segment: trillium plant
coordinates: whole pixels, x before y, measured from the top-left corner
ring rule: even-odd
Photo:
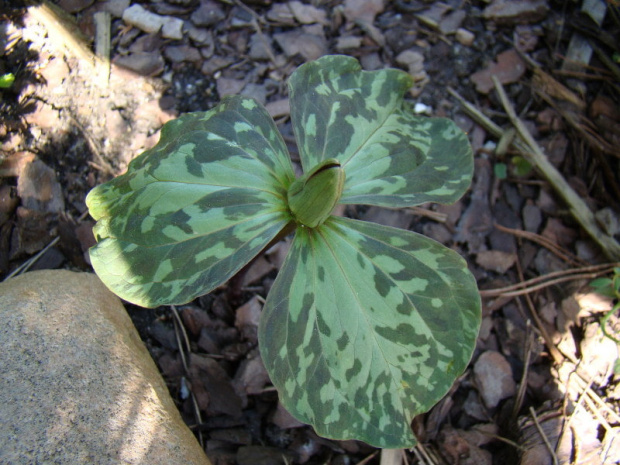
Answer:
[[[427,202],[452,203],[470,187],[473,169],[472,152],[465,134],[450,120],[416,116],[403,98],[413,82],[407,73],[394,69],[365,72],[353,57],[326,56],[297,68],[289,80],[291,118],[304,174],[297,178],[283,139],[266,110],[253,99],[240,96],[227,97],[211,111],[186,114],[164,125],[159,143],[131,162],[127,173],[93,189],[87,199],[98,243],[90,252],[93,267],[105,284],[123,299],[144,307],[186,303],[222,285],[277,238],[295,231],[290,250],[264,304],[258,335],[261,357],[285,407],[299,420],[312,425],[320,435],[337,439],[357,439],[382,448],[407,448],[417,443],[410,424],[414,416],[428,410],[444,396],[471,359],[480,323],[480,299],[475,280],[457,252],[414,232],[331,215],[336,204],[361,204],[392,208],[412,206]]]

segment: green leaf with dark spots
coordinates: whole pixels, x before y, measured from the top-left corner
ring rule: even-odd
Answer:
[[[290,79],[290,96],[291,116],[304,172],[326,159],[333,158],[339,160],[347,175],[340,203],[401,207],[416,205],[427,202],[451,203],[460,198],[470,185],[473,173],[473,156],[466,136],[452,121],[442,118],[417,117],[403,100],[404,93],[412,86],[411,77],[403,71],[392,69],[364,72],[355,58],[340,56],[327,56],[301,66]]]
[[[91,251],[93,266],[106,285],[123,298],[143,306],[184,303],[221,285],[289,227],[297,227],[291,249],[267,298],[259,327],[259,342],[262,358],[285,407],[299,420],[313,425],[319,434],[336,439],[356,439],[384,448],[411,447],[416,441],[411,428],[412,417],[431,408],[448,391],[471,357],[480,323],[480,301],[475,280],[458,253],[413,232],[330,216],[335,205],[357,203],[401,208],[429,201],[448,203],[457,200],[470,184],[473,169],[472,152],[466,137],[450,120],[415,116],[402,98],[412,83],[408,74],[397,69],[363,72],[354,58],[332,55],[301,66],[290,79],[292,123],[304,172],[297,180],[282,139],[267,112],[251,98],[231,97],[209,112],[188,114],[163,126],[160,142],[131,163],[127,173],[93,190],[86,199],[92,216],[98,221],[94,230],[98,243]]]
[[[348,219],[332,217],[317,229],[299,228],[285,262],[269,294],[259,328],[259,343],[263,359],[284,406],[299,420],[313,425],[320,435],[337,439],[358,439],[378,447],[389,448],[411,447],[416,442],[409,424],[414,416],[428,410],[446,394],[457,376],[465,370],[473,351],[480,322],[480,300],[475,281],[465,262],[457,253],[430,239],[411,232]]]
[[[158,144],[131,162],[127,173],[95,189],[88,195],[87,202],[91,214],[98,222],[94,230],[98,243],[90,252],[93,267],[102,280],[121,297],[140,306],[152,307],[164,304],[181,304],[209,292],[226,281],[261,251],[291,220],[286,201],[287,189],[295,178],[285,145],[274,123],[262,106],[250,98],[231,97],[210,112],[187,114],[165,125]]]

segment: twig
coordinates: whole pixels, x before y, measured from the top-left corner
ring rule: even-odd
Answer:
[[[97,57],[99,58],[97,78],[98,83],[103,87],[108,87],[110,75],[110,50],[111,34],[110,30],[111,26],[111,13],[104,11],[100,11],[94,14],[94,19],[96,28],[95,45],[95,52]]]
[[[4,279],[7,280],[19,274],[24,273],[37,261],[52,247],[58,243],[61,237],[55,237],[51,242],[35,255],[18,267]]]
[[[189,355],[191,352],[191,347],[187,333],[175,305],[170,306],[174,320],[175,335],[184,370],[185,374],[189,377],[189,368],[185,354],[186,350]],[[193,408],[197,424],[202,424],[202,420],[199,407],[198,402],[192,389],[189,389]],[[200,444],[204,447],[204,441],[201,430],[198,430],[198,439]],[[183,336],[183,340],[181,340],[181,335]]]
[[[438,461],[433,459],[429,453],[426,449],[423,444],[419,443],[411,450],[417,450],[422,456],[428,465],[437,465]]]
[[[545,444],[548,450],[551,455],[554,465],[559,465],[558,459],[553,447],[551,445],[547,436],[541,426],[539,422],[533,407],[530,407],[530,413],[535,425]]]
[[[588,382],[585,378],[585,374],[575,371],[574,373],[578,376],[575,378],[579,384],[586,385],[584,390],[590,398],[602,408],[612,419],[614,423],[620,424],[620,416],[610,407],[601,398],[588,384]]]
[[[437,222],[444,223],[448,220],[448,215],[444,213],[438,212],[420,207],[409,207],[406,209],[417,215],[431,219]]]
[[[564,358],[554,343],[552,338],[546,328],[537,311],[529,294],[525,294],[525,299],[536,326],[544,340],[550,354],[555,362],[555,363],[559,364],[563,362]],[[519,260],[517,259],[516,263],[517,267],[517,270],[520,280],[523,281],[523,271]]]
[[[10,273],[4,280],[7,280],[17,275],[24,273],[30,269],[48,250],[54,246],[59,242],[60,238],[61,237],[57,236],[48,243],[43,249],[23,263]],[[76,221],[78,224],[82,221],[88,216],[89,213],[87,209]]]
[[[76,36],[77,26],[69,15],[65,15],[63,10],[49,1],[45,1],[39,5],[33,5],[29,7],[28,11],[34,18],[46,28],[50,37],[50,43],[57,45],[63,45],[70,55],[75,56],[94,70],[95,67],[96,57],[82,40]],[[69,21],[74,22],[70,26],[66,23]]]
[[[471,428],[475,430],[479,433],[490,438],[492,438],[499,441],[511,446],[520,452],[524,452],[528,449],[514,441],[499,435],[488,432],[474,426]]]
[[[374,452],[357,463],[357,465],[365,465],[369,463],[379,452],[380,451],[374,451]]]
[[[569,416],[568,421],[565,421],[562,427],[556,446],[556,451],[559,446],[562,440],[569,430],[573,432],[573,436],[575,436],[575,432],[572,428],[572,422],[580,408],[584,408],[583,403],[586,397],[587,390],[591,387],[594,377],[592,377],[588,383],[587,387],[583,389],[576,402],[572,414]],[[566,391],[565,402],[569,392],[568,389]],[[571,376],[569,376],[567,384],[570,383]],[[577,441],[575,437],[575,444]],[[576,372],[572,373],[576,375]]]
[[[521,238],[527,239],[540,245],[546,248],[560,258],[574,266],[581,266],[585,265],[585,262],[569,252],[565,250],[549,239],[541,235],[527,231],[505,227],[497,223],[494,226],[501,231],[508,233]]]
[[[186,359],[185,352],[190,350],[190,346],[188,337],[177,310],[175,306],[171,305],[171,311],[174,318],[175,328],[175,334],[179,351],[184,369],[187,374],[188,372],[188,364]],[[181,334],[183,337],[183,342],[181,339]]]
[[[92,153],[94,157],[97,161],[97,166],[101,168],[103,172],[110,175],[114,175],[115,173],[114,169],[110,165],[107,160],[105,160],[101,154],[102,150],[100,146],[97,142],[86,129],[78,120],[78,119],[69,113],[69,117],[74,125],[78,128],[86,140]]]
[[[563,117],[564,120],[581,136],[587,141],[589,145],[593,148],[599,162],[601,162],[606,159],[599,155],[606,154],[616,157],[620,157],[620,153],[614,146],[599,135],[595,127],[579,113],[572,111],[570,106],[560,105],[555,99],[565,100],[569,102],[581,112],[585,109],[585,104],[573,93],[564,87],[551,76],[547,74],[538,67],[535,67],[532,82],[532,87],[535,92]],[[613,183],[613,176],[611,180]]]
[[[532,332],[531,322],[528,318],[527,323],[527,329],[525,347],[524,345],[525,356],[523,373],[519,384],[519,388],[515,400],[511,416],[513,424],[516,422],[518,414],[521,409],[527,387],[527,379],[529,371],[529,367],[533,348],[533,342],[534,340]]]
[[[581,279],[592,279],[611,272],[615,267],[620,266],[620,263],[609,263],[607,264],[587,266],[579,268],[552,272],[545,275],[500,288],[483,290],[479,291],[482,297],[515,297],[536,291],[546,287],[564,282]]]
[[[594,279],[605,273],[600,272],[598,273],[593,273],[575,274],[546,281],[536,285],[531,286],[527,286],[521,289],[512,291],[505,291],[501,289],[487,290],[480,291],[481,297],[503,297],[508,298],[513,297],[524,296],[547,287],[570,281],[585,279]],[[526,284],[525,280],[522,284]]]
[[[606,234],[598,225],[593,214],[584,201],[572,188],[550,162],[523,123],[518,117],[503,88],[496,76],[491,76],[497,92],[508,116],[520,136],[530,150],[523,155],[536,167],[553,187],[556,192],[568,205],[571,212],[575,218],[590,236],[602,249],[604,253],[614,260],[620,260],[620,244],[612,237]]]

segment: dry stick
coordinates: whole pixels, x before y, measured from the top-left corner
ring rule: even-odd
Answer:
[[[553,285],[555,285],[570,281],[586,279],[592,280],[605,274],[605,272],[600,272],[594,273],[573,274],[568,276],[547,281],[530,287],[526,287],[522,289],[511,291],[505,291],[501,289],[485,291],[480,291],[481,297],[499,297],[508,298],[526,295]],[[527,283],[525,281],[521,284]]]
[[[369,463],[379,452],[380,451],[375,451],[359,462],[358,461],[357,465],[365,465]]]
[[[103,87],[108,87],[110,75],[110,68],[111,26],[111,13],[104,11],[100,11],[94,14],[95,26],[96,26],[95,47],[95,53],[99,60],[97,74],[97,82]]]
[[[607,442],[607,445],[604,450],[603,459],[603,464],[607,463],[607,458],[609,454],[611,448],[614,442],[618,436],[618,432],[612,430],[612,436],[608,441],[607,438],[607,434],[606,432],[605,438],[605,442]]]
[[[585,262],[559,246],[544,236],[534,233],[517,229],[509,228],[496,223],[494,226],[501,231],[511,234],[518,237],[527,239],[540,245],[546,248],[560,258],[574,266],[585,265]]]
[[[171,305],[170,307],[174,318],[175,326],[175,334],[184,369],[187,374],[188,370],[188,366],[187,361],[185,355],[185,351],[190,351],[190,345],[188,337],[177,310],[175,306]],[[179,332],[183,335],[183,342],[180,337]]]
[[[588,266],[572,269],[553,272],[511,285],[500,288],[484,290],[479,291],[482,297],[514,297],[539,290],[546,287],[568,281],[582,279],[593,279],[597,277],[611,272],[616,267],[620,266],[620,262]]]
[[[61,237],[57,236],[51,242],[35,255],[18,267],[11,273],[5,278],[5,281],[17,275],[25,272],[52,247],[58,243]]]
[[[411,449],[411,451],[415,456],[418,462],[418,464],[424,464],[422,456],[421,456],[416,447],[415,447]]]
[[[553,342],[551,335],[548,332],[535,307],[529,294],[525,294],[525,298],[531,314],[538,329],[555,363],[559,364],[563,362],[564,358],[562,354]],[[518,275],[520,280],[523,281],[523,271],[519,260],[516,261]]]
[[[428,218],[437,222],[444,223],[448,220],[448,215],[444,213],[438,212],[424,208],[420,207],[407,207],[406,210],[410,211],[414,214],[424,217]]]
[[[566,182],[553,166],[546,159],[539,147],[540,152],[539,156],[530,154],[534,150],[521,140],[517,138],[512,144],[514,148],[522,154],[543,173],[543,174],[562,198],[568,203],[571,211],[576,218],[596,242],[600,244],[597,233],[607,238],[603,247],[603,251],[615,260],[620,259],[620,245],[614,240],[605,234],[598,228],[593,215],[585,204]],[[465,99],[453,89],[449,87],[447,89],[450,94],[457,99],[467,114],[496,138],[501,138],[504,130],[476,108],[476,107]],[[540,167],[532,157],[544,160]],[[589,228],[586,229],[580,218],[584,220]],[[606,246],[608,241],[612,246],[608,249]],[[503,89],[500,84],[501,94],[505,95]],[[547,171],[544,170],[550,167],[551,169]],[[549,174],[553,178],[553,182],[550,178]],[[573,201],[577,202],[575,204],[571,203]],[[521,128],[525,130],[521,124]]]
[[[606,411],[608,415],[612,418],[614,423],[620,424],[620,416],[610,407],[603,400],[595,391],[591,389],[583,374],[576,371],[574,372],[577,376],[575,379],[580,383],[585,386],[585,391],[591,399],[599,405],[599,407]]]
[[[511,419],[513,423],[516,422],[518,414],[521,409],[527,387],[527,379],[529,371],[529,367],[531,358],[531,354],[533,350],[533,344],[534,340],[531,326],[531,322],[528,318],[527,323],[526,341],[524,347],[525,353],[524,368],[522,376],[519,384],[519,388],[516,396],[511,415]]]
[[[545,444],[550,454],[551,454],[554,465],[559,465],[558,459],[553,447],[551,445],[547,436],[541,426],[539,422],[533,407],[530,407],[530,413],[535,425]]]
[[[559,446],[562,440],[565,435],[569,430],[573,431],[573,436],[575,436],[575,432],[572,428],[572,423],[575,416],[580,408],[584,408],[583,403],[586,397],[587,388],[589,390],[594,378],[592,376],[587,387],[583,389],[574,407],[573,413],[569,416],[568,421],[564,421],[556,446],[556,451]],[[572,379],[569,375],[567,386],[564,404],[566,405],[566,401],[569,395],[568,385]],[[574,442],[577,442],[576,437]]]
[[[496,75],[492,77],[497,93],[511,122],[515,127],[519,135],[529,149],[523,153],[527,160],[536,167],[553,187],[556,192],[567,204],[574,217],[591,237],[602,249],[605,254],[615,260],[620,260],[620,244],[613,238],[600,229],[593,214],[580,196],[576,194],[560,173],[549,161],[542,150],[517,115]]]
[[[189,339],[185,330],[184,326],[175,306],[171,305],[170,307],[174,318],[175,335],[185,373],[189,374],[189,369],[185,355],[185,350],[189,354],[191,350]],[[195,416],[198,424],[202,424],[202,420],[198,403],[193,391],[190,388],[190,393]],[[198,428],[198,439],[201,447],[204,447],[204,439],[202,435],[202,431]],[[182,334],[185,345],[182,344],[181,338],[179,332]]]
[[[59,242],[60,238],[61,237],[57,236],[40,251],[35,255],[23,263],[7,276],[4,280],[5,281],[15,276],[25,272],[39,260],[50,248],[54,246]],[[89,213],[87,209],[76,221],[78,224],[86,218]]]
[[[438,465],[439,462],[435,460],[421,443],[417,443],[415,447],[411,449],[412,451],[416,452],[416,455],[421,455],[423,459],[422,463],[426,465]]]
[[[40,6],[35,4],[29,7],[29,13],[46,28],[50,36],[50,42],[56,44],[64,45],[67,51],[93,68],[95,67],[95,57],[83,40],[76,36],[76,31],[79,31],[75,24],[67,25],[68,20],[73,22],[73,18],[68,16],[57,6],[48,1],[44,1]]]

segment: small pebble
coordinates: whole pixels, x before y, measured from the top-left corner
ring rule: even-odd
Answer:
[[[472,45],[474,41],[475,37],[475,35],[471,32],[465,29],[461,28],[460,28],[456,30],[455,36],[456,40],[461,44],[468,47]]]

